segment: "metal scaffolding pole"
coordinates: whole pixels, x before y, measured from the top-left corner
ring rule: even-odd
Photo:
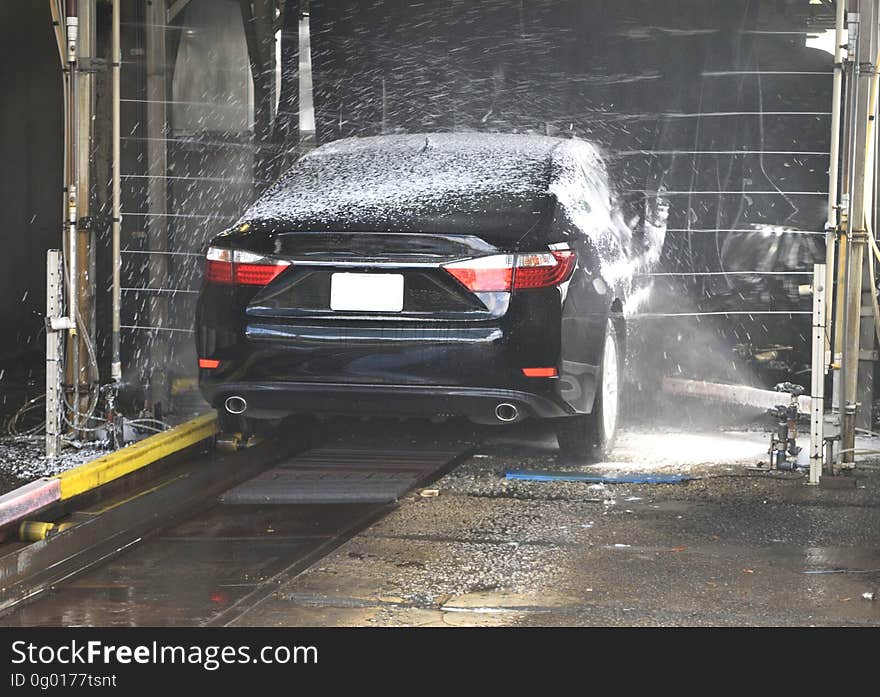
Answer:
[[[148,247],[151,253],[148,266],[150,287],[161,287],[169,276],[168,247],[168,229],[164,215],[167,211],[167,115],[166,104],[168,100],[165,32],[166,18],[165,3],[148,1],[145,8],[146,32],[146,119],[148,194],[147,227]],[[150,362],[149,385],[149,399],[154,412],[166,405],[168,394],[167,377],[165,371],[168,358],[168,333],[160,330],[151,334],[148,353]],[[168,327],[168,297],[161,293],[152,293],[149,303],[151,326],[161,328]]]
[[[76,356],[75,399],[73,403],[77,412],[75,422],[79,423],[91,414],[90,404],[94,381],[98,379],[94,356],[90,348],[94,346],[94,226],[92,222],[91,177],[92,154],[91,150],[94,108],[94,84],[93,61],[96,42],[96,0],[78,0],[79,21],[77,109],[76,113],[78,141],[76,166],[78,174],[76,277],[74,283],[77,300],[78,339],[74,345]]]
[[[98,378],[94,350],[94,241],[90,215],[91,138],[94,94],[92,77],[90,73],[95,42],[95,0],[66,0],[65,7],[66,74],[65,137],[65,186],[66,198],[64,242],[67,318],[63,328],[67,329],[65,389],[71,393],[67,408],[71,413],[67,420],[77,436],[93,408],[93,382]],[[54,7],[53,16],[59,13]]]
[[[46,429],[45,438],[46,456],[50,459],[56,458],[60,451],[61,441],[62,375],[62,335],[60,330],[55,327],[61,317],[63,309],[63,263],[60,250],[48,250],[46,266],[47,274],[46,343],[46,374],[45,378],[46,394]]]
[[[841,227],[840,202],[839,198],[841,141],[841,122],[844,68],[844,62],[846,58],[845,0],[836,0],[835,15],[835,44],[830,146],[828,201],[827,217],[825,229],[826,254],[825,267],[826,271],[824,304],[825,308],[824,357],[823,374],[829,370],[832,364],[839,365],[841,361],[840,344],[834,331],[832,308],[835,300],[835,247]],[[831,409],[833,413],[840,400],[839,370],[832,370],[832,390]],[[839,431],[839,413],[834,423]]]
[[[848,101],[851,126],[848,133],[849,174],[846,188],[848,208],[845,236],[847,244],[843,261],[844,301],[838,311],[841,318],[842,342],[841,383],[841,436],[840,463],[844,468],[854,467],[855,429],[866,422],[870,425],[873,366],[871,358],[860,353],[865,328],[861,310],[864,302],[866,279],[864,251],[867,243],[867,219],[871,200],[866,195],[866,182],[874,178],[868,170],[871,132],[869,121],[875,108],[872,92],[878,52],[878,0],[852,0],[847,18],[851,59],[849,63],[850,97]],[[873,284],[869,278],[869,291]]]
[[[78,358],[78,347],[79,343],[77,333],[78,293],[76,289],[76,281],[78,277],[78,237],[77,233],[79,186],[78,178],[79,172],[77,155],[79,135],[78,131],[79,121],[77,117],[78,93],[77,67],[79,23],[77,0],[67,0],[65,10],[65,30],[67,53],[67,102],[65,106],[65,122],[66,126],[65,141],[66,146],[65,177],[66,202],[65,219],[66,223],[65,246],[67,287],[68,331],[67,352],[69,359],[69,368],[66,380],[73,391],[73,404],[77,404],[76,393],[76,386],[79,373]],[[71,421],[76,423],[75,412]]]
[[[854,296],[860,292],[858,330],[859,334],[858,353],[858,366],[856,374],[856,404],[855,429],[871,430],[873,425],[874,369],[878,358],[875,341],[873,307],[876,291],[869,257],[871,250],[868,243],[868,235],[875,235],[877,172],[877,122],[880,99],[878,92],[878,70],[880,66],[880,2],[863,0],[863,4],[871,4],[871,51],[865,56],[867,63],[861,67],[868,86],[869,98],[867,117],[867,133],[862,148],[865,153],[865,176],[861,183],[864,223],[853,237],[853,286],[860,286],[859,290],[854,289]]]
[[[815,264],[812,286],[813,307],[812,324],[811,403],[810,460],[809,483],[813,485],[818,484],[823,470],[824,432],[824,405],[826,350],[826,290],[824,286],[827,278],[825,264]]]
[[[120,77],[121,59],[120,36],[120,0],[113,0],[112,5],[112,131],[112,281],[113,285],[112,300],[112,353],[111,376],[114,381],[120,381],[122,377],[120,350],[121,303],[121,246],[120,242],[121,232],[120,141]]]

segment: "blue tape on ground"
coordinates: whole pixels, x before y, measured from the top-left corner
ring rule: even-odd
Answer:
[[[696,478],[684,475],[639,475],[605,476],[590,475],[577,472],[559,472],[516,470],[506,472],[505,478],[509,480],[538,481],[575,481],[580,482],[613,484],[617,483],[636,484],[671,484],[691,481]]]

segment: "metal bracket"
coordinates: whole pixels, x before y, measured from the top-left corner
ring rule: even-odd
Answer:
[[[47,329],[54,331],[68,330],[74,328],[74,323],[69,317],[63,316],[46,318]]]
[[[849,36],[849,43],[851,44],[854,37],[857,37],[860,23],[860,12],[846,12],[846,23]]]

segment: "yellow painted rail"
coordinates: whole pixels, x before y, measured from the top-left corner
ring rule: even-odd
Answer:
[[[57,475],[61,488],[60,499],[65,500],[95,488],[126,475],[172,454],[213,436],[218,430],[216,415],[213,411],[184,423],[169,430],[143,439],[133,444]]]

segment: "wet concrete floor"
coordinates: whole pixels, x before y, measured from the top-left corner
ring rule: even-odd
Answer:
[[[474,454],[431,486],[432,492],[414,491],[380,519],[313,564],[310,556],[344,525],[378,511],[355,505],[219,506],[209,514],[152,539],[100,569],[93,570],[38,601],[0,619],[0,625],[194,625],[207,623],[262,626],[379,625],[880,625],[880,601],[863,598],[880,587],[880,467],[866,458],[853,487],[834,489],[808,487],[798,474],[752,472],[747,467],[766,457],[767,435],[761,431],[685,433],[679,430],[630,430],[623,435],[610,461],[593,467],[559,464],[552,432],[539,423],[508,429],[480,429],[452,424],[416,428],[433,435],[436,448],[474,443]],[[510,469],[577,470],[592,473],[682,473],[701,478],[686,484],[646,485],[507,481],[503,474]],[[420,439],[411,424],[388,424],[358,434],[358,443],[416,443]]]
[[[529,625],[748,625],[880,625],[880,601],[862,598],[880,585],[880,469],[860,469],[856,487],[830,490],[808,487],[798,475],[756,473],[746,469],[765,456],[766,436],[760,432],[686,434],[679,432],[629,432],[622,439],[611,463],[581,470],[611,473],[676,472],[703,477],[686,485],[593,485],[578,483],[504,481],[507,469],[555,469],[553,436],[535,425],[486,440],[473,457],[437,482],[438,497],[410,496],[400,507],[305,572],[289,580],[233,622],[239,625]]]
[[[423,422],[416,431],[401,429],[391,434],[378,434],[372,425],[358,425],[303,454],[291,456],[251,480],[224,493],[208,511],[132,546],[100,567],[87,571],[0,618],[0,626],[194,626],[226,623],[276,588],[278,578],[295,574],[389,510],[396,495],[436,476],[471,443],[457,438],[437,440],[430,425]],[[368,446],[362,449],[352,448],[354,443]]]
[[[314,506],[218,506],[205,515],[155,537],[102,567],[80,576],[41,598],[0,619],[0,626],[192,626],[207,624],[258,590],[262,584],[295,561],[303,559],[333,538],[341,521],[356,520],[372,507],[362,505]]]

